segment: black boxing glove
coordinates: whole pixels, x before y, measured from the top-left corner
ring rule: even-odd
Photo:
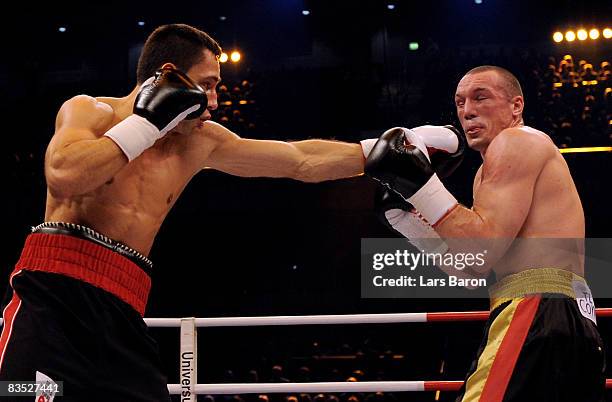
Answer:
[[[433,169],[440,178],[444,178],[450,176],[462,162],[467,144],[465,136],[462,132],[451,125],[439,126],[425,125],[410,129],[412,131],[422,138],[427,148]],[[396,218],[400,215],[400,209],[405,214],[414,209],[412,205],[408,203],[396,193],[389,190],[382,185],[375,196],[376,214],[382,222],[394,231],[405,234],[407,230],[398,230],[399,223],[398,219],[390,219],[391,215]]]
[[[430,224],[434,225],[445,215],[458,204],[455,198],[446,190],[436,174],[430,161],[426,145],[422,138],[413,131],[405,128],[394,128],[385,132],[371,150],[365,165],[365,172],[369,175],[400,196],[405,201],[413,205]]]
[[[184,119],[193,119],[198,117],[205,111],[208,101],[205,91],[182,72],[166,64],[162,69],[158,70],[154,76],[145,81],[142,85],[134,103],[133,114],[129,116],[104,134],[117,144],[130,161],[134,159],[175,127]]]

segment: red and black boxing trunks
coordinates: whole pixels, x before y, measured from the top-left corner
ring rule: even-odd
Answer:
[[[0,381],[22,382],[49,379],[56,383],[63,382],[63,396],[56,396],[54,401],[169,401],[167,381],[162,372],[156,342],[152,339],[142,318],[150,288],[150,262],[140,254],[85,227],[69,224],[43,224],[36,228],[27,238],[20,258],[10,278],[10,285],[3,304],[4,325],[0,339]],[[23,401],[23,397],[3,397],[2,400]]]

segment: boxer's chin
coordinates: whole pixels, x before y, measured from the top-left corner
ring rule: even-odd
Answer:
[[[193,119],[191,120],[184,120],[178,124],[176,128],[172,131],[185,135],[190,133],[196,129],[197,129],[200,124],[200,119]]]
[[[485,146],[484,141],[485,143],[484,138],[480,137],[472,137],[466,136],[467,142],[469,148],[474,150],[479,151]]]

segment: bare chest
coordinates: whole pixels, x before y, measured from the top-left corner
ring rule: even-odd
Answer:
[[[179,157],[175,155],[166,155],[151,148],[129,164],[110,180],[97,190],[96,198],[100,201],[112,201],[114,205],[137,213],[163,217],[173,205],[178,197],[182,192],[191,177],[185,170]]]

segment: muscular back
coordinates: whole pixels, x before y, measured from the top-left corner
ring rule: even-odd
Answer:
[[[59,112],[56,127],[56,133],[48,147],[45,164],[45,172],[48,186],[45,221],[64,221],[86,225],[147,255],[162,222],[177,198],[197,170],[183,161],[181,149],[188,146],[188,137],[177,133],[170,133],[129,164],[116,145],[102,135],[125,117],[121,116],[122,100],[105,98],[99,101],[93,98],[81,96],[68,101]],[[72,183],[79,183],[82,187],[66,191]]]

